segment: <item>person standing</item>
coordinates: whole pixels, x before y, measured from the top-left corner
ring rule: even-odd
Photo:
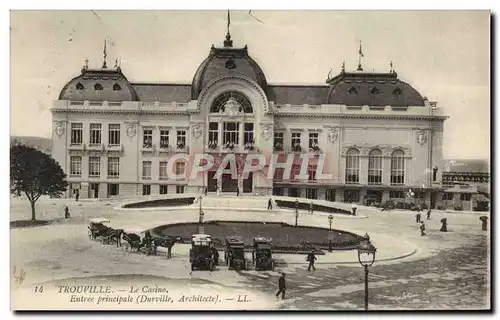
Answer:
[[[65,215],[65,219],[66,219],[70,218],[70,214],[68,206],[66,206],[64,210]]]
[[[236,195],[238,198],[240,194],[240,189],[238,185],[236,192],[237,192]]]
[[[314,261],[318,259],[315,257],[314,250],[311,250],[311,251],[308,255],[306,260],[309,262],[308,271],[312,270],[311,269],[311,268],[315,271]]]
[[[357,207],[356,203],[353,203],[352,206],[352,215],[356,216],[354,215],[356,215]]]
[[[267,211],[268,210],[272,210],[272,198],[269,198],[268,203]]]
[[[430,220],[431,212],[430,208],[427,212],[427,220]]]
[[[75,199],[77,203],[79,199],[79,189],[76,189],[75,192]]]
[[[415,216],[416,216],[416,222],[419,223],[421,222],[421,213],[419,212],[417,212]]]
[[[422,236],[426,235],[425,234],[425,226],[424,221],[420,221],[421,223],[420,227],[421,235]]]
[[[309,213],[312,214],[313,214],[313,202],[311,201],[309,208]]]
[[[148,252],[148,255],[150,255],[152,251],[152,238],[151,234],[149,230],[148,229],[145,233],[144,241]]]
[[[282,299],[285,299],[286,286],[285,277],[285,273],[282,273],[282,274],[278,281],[279,290],[278,291],[276,294],[276,296],[277,298],[280,294],[281,292],[282,296]]]

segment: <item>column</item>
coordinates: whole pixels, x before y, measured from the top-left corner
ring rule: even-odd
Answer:
[[[238,140],[238,142],[237,146],[239,150],[242,150],[244,145],[244,121],[240,122],[239,123]]]
[[[218,146],[221,147],[223,142],[223,121],[221,121],[220,123],[219,121],[218,128]]]

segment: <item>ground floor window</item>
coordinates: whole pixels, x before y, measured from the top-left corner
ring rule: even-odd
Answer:
[[[418,191],[414,193],[414,198],[417,199],[424,199],[425,197],[425,192],[421,191]]]
[[[390,191],[390,198],[393,199],[401,199],[405,198],[404,193],[403,191]]]
[[[317,189],[309,188],[307,188],[306,191],[306,198],[309,199],[317,199]]]
[[[471,194],[469,193],[462,193],[460,196],[461,201],[470,201],[471,199]]]
[[[179,194],[184,193],[184,187],[183,185],[179,185],[177,186],[176,187],[176,193]]]
[[[299,189],[297,188],[289,188],[288,191],[288,196],[293,197],[299,197]]]
[[[108,197],[111,196],[118,196],[119,194],[119,184],[108,184]]]
[[[325,193],[325,200],[328,201],[333,201],[331,202],[335,201],[335,189],[327,189]]]
[[[167,194],[168,192],[168,185],[160,185],[159,188],[159,194]]]
[[[151,185],[143,185],[143,195],[151,195]]]
[[[444,194],[443,192],[442,199],[443,200],[453,200],[453,193],[445,192]]]
[[[273,187],[273,195],[278,196],[282,196],[284,195],[284,191],[283,188],[279,187]]]
[[[359,202],[360,198],[360,194],[359,190],[344,190],[344,201],[347,202]]]

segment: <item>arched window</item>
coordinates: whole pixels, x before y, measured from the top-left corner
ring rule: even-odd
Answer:
[[[121,90],[121,86],[119,84],[115,83],[113,86],[113,90],[116,91],[120,91]]]
[[[374,149],[369,153],[368,170],[368,184],[372,184],[377,185],[382,183],[382,152],[378,149]]]
[[[103,90],[103,88],[101,84],[97,83],[96,83],[94,87],[95,90]]]
[[[79,90],[84,90],[84,87],[82,83],[77,83],[76,85],[76,89]]]
[[[391,158],[391,185],[400,185],[404,184],[404,174],[405,170],[404,161],[404,152],[401,150],[396,150],[392,153]]]
[[[352,148],[347,151],[346,158],[346,171],[345,176],[346,184],[355,184],[359,183],[359,150]]]
[[[228,110],[228,112],[245,113],[253,113],[253,109],[250,101],[244,95],[237,92],[227,92],[218,96],[214,101],[210,109],[210,113],[218,113],[227,111],[225,109],[229,102],[234,102],[228,105],[232,107],[238,108],[234,110]]]

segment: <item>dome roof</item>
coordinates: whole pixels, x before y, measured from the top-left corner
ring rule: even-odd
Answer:
[[[191,89],[193,100],[197,100],[200,93],[205,86],[211,81],[216,78],[223,76],[240,75],[245,76],[253,80],[266,92],[267,82],[264,73],[260,67],[248,54],[247,45],[243,48],[232,48],[232,40],[230,45],[225,42],[225,48],[216,48],[212,46],[209,56],[203,61],[197,70],[193,78]]]
[[[361,106],[365,105],[374,106],[425,106],[424,99],[412,86],[407,83],[400,80],[396,72],[382,73],[366,72],[356,71],[354,72],[342,72],[333,78],[326,80],[331,87],[328,93],[327,100],[329,104],[337,104],[351,106]]]
[[[113,69],[91,69],[83,68],[81,74],[68,82],[63,88],[59,96],[59,100],[64,100],[83,101],[87,100],[92,101],[137,101],[138,97],[132,86],[122,72],[120,67]]]

